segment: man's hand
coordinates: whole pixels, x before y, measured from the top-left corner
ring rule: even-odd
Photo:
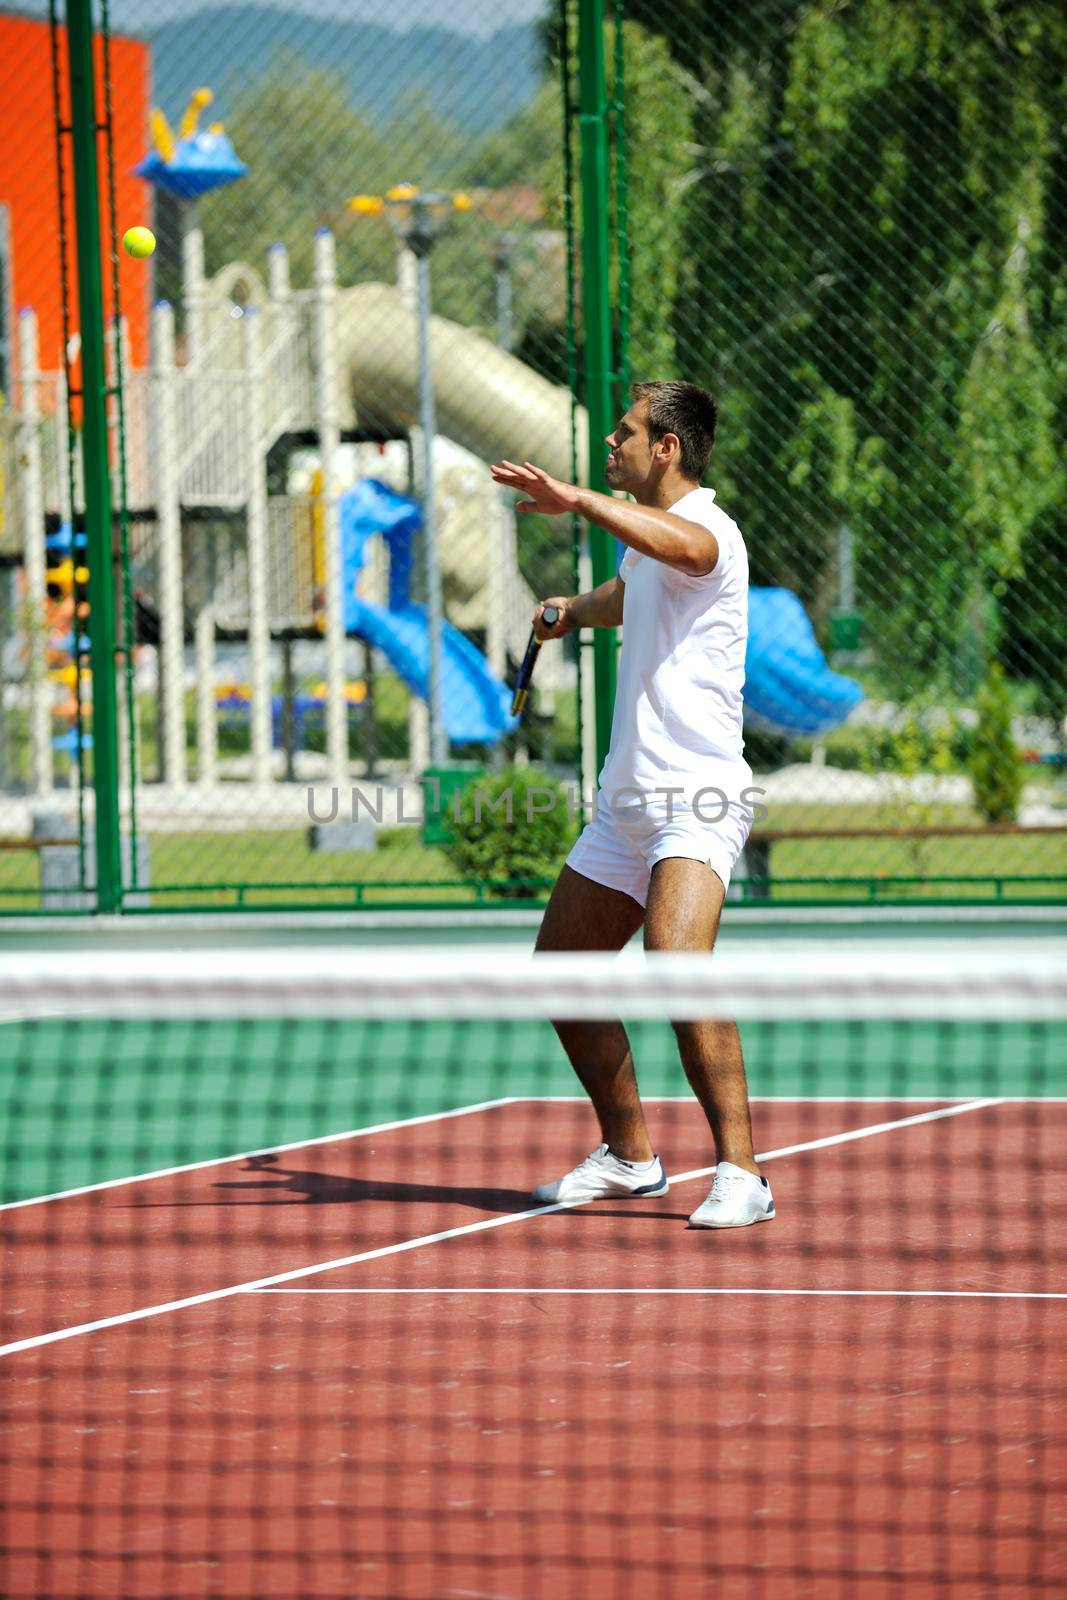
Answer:
[[[539,603],[534,614],[533,621],[534,632],[538,640],[542,642],[554,639],[560,639],[575,629],[577,625],[571,618],[570,611],[574,597],[562,597],[556,596],[547,599]],[[557,622],[550,627],[546,626],[541,617],[547,606],[554,606],[559,613]]]
[[[552,516],[573,512],[577,509],[579,491],[576,486],[555,479],[541,469],[528,462],[520,466],[505,460],[490,469],[494,481],[501,486],[514,490],[527,496],[515,509],[521,513],[538,513]]]

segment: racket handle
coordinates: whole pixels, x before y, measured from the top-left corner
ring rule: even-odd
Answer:
[[[535,630],[531,632],[526,651],[516,680],[511,707],[511,716],[521,716],[526,703],[534,668],[541,646],[541,641],[537,639]],[[542,612],[541,621],[547,627],[553,627],[559,620],[559,608],[547,605]]]

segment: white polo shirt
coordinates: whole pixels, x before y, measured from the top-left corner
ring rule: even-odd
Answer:
[[[720,555],[713,572],[697,578],[628,549],[618,572],[625,585],[624,622],[610,749],[600,776],[600,788],[608,799],[622,789],[635,788],[647,795],[658,786],[682,787],[684,806],[703,785],[727,784],[737,793],[751,777],[743,757],[742,704],[748,625],[748,557],[739,528],[715,503],[714,490],[698,487],[671,506],[671,513],[707,528],[716,538]]]

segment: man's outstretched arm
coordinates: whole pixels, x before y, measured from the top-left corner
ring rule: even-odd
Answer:
[[[650,556],[689,575],[702,576],[711,572],[717,564],[719,552],[716,538],[708,529],[670,512],[629,502],[557,480],[529,462],[521,466],[505,461],[489,469],[497,483],[525,494],[528,498],[517,506],[518,512],[551,515],[575,513],[601,527],[638,552]]]

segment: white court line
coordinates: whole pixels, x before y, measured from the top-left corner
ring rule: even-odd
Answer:
[[[886,1289],[848,1289],[724,1287],[662,1287],[644,1288],[622,1287],[490,1287],[442,1286],[438,1287],[419,1287],[271,1288],[246,1291],[251,1294],[274,1295],[449,1295],[612,1296],[723,1296],[742,1295],[753,1296],[877,1298],[1032,1300],[1067,1301],[1067,1292],[985,1291]]]
[[[903,1095],[887,1093],[879,1095],[796,1095],[752,1094],[748,1096],[750,1103],[815,1104],[930,1104],[935,1102],[939,1105],[972,1102],[973,1095],[948,1095],[933,1093],[922,1095]],[[588,1097],[579,1095],[524,1095],[517,1098],[525,1102],[541,1104],[588,1104]],[[674,1095],[641,1095],[644,1104],[696,1104],[695,1096],[691,1093]],[[1018,1097],[1024,1101],[1034,1098],[1043,1103],[1047,1100],[1052,1104],[1056,1097],[1025,1097]]]
[[[135,1175],[97,1182],[43,1195],[0,1204],[0,1212],[31,1206],[203,1169],[271,1154],[278,1154],[458,1117],[480,1111],[521,1102],[525,1097],[503,1097],[447,1110],[290,1142],[169,1167]]]
[[[278,1154],[457,1117],[480,1111],[516,1104],[589,1104],[585,1095],[519,1095],[502,1097],[443,1111],[226,1155],[87,1184],[56,1192],[0,1203],[0,1212],[56,1201],[271,1154]],[[933,1101],[951,1105],[973,1103],[971,1097],[937,1095],[907,1096],[888,1094],[875,1096],[836,1095],[828,1096],[751,1095],[751,1103],[812,1104],[928,1104]],[[1067,1096],[1004,1096],[988,1103],[1055,1104],[1067,1103]],[[650,1104],[696,1104],[693,1094],[680,1095],[642,1095],[644,1102]]]
[[[890,1093],[875,1095],[860,1095],[846,1094],[827,1095],[749,1094],[749,1103],[801,1105],[818,1104],[862,1105],[869,1104],[936,1104],[943,1106],[974,1103],[974,1095],[948,1095],[931,1092],[923,1095],[905,1095]],[[1003,1095],[988,1103],[1048,1105],[1067,1104],[1067,1096],[1053,1095]],[[589,1104],[586,1095],[522,1095],[514,1098],[521,1103],[556,1104]],[[696,1104],[691,1092],[677,1095],[641,1095],[643,1102],[658,1104]]]
[[[83,1335],[299,1280],[321,1273],[407,1252],[421,1247],[578,1207],[556,1204],[490,1218],[330,1261],[294,1269],[231,1286],[41,1334],[0,1346],[0,1358]],[[1004,1103],[999,1099],[980,1099],[972,1102],[865,1127],[785,1147],[755,1157],[762,1162],[865,1138],[879,1134]],[[714,1165],[678,1175],[669,1181],[671,1187],[714,1172]]]

